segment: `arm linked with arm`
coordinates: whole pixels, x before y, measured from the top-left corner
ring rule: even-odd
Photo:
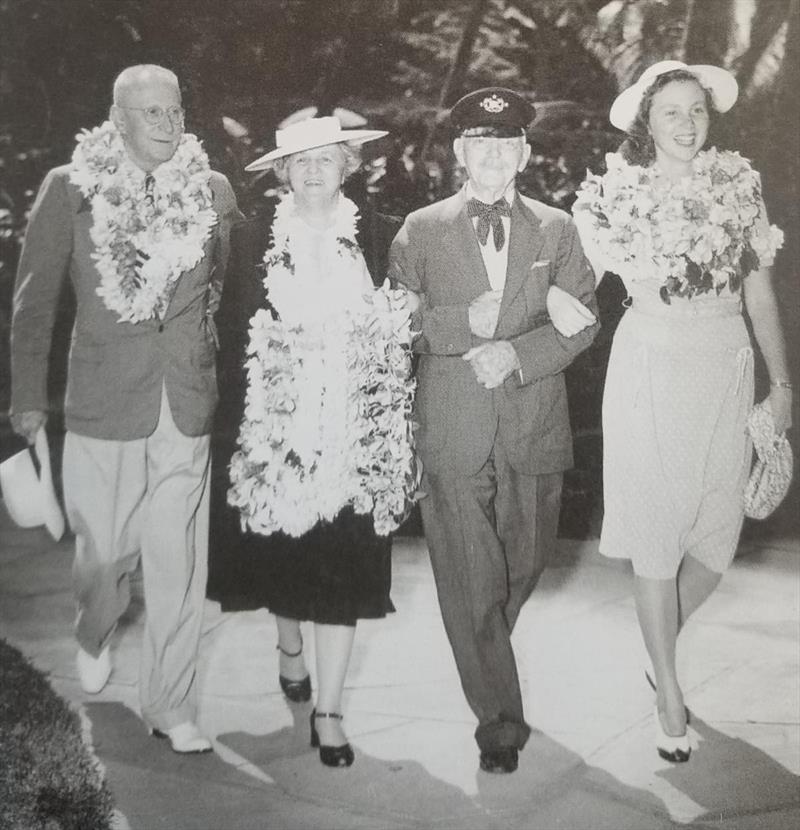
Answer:
[[[526,384],[545,376],[563,371],[583,351],[591,345],[599,330],[599,323],[595,322],[571,337],[560,334],[551,322],[547,321],[533,329],[509,339],[519,358],[521,383]],[[553,283],[582,302],[597,318],[598,308],[594,290],[595,282],[593,269],[584,254],[575,224],[567,217],[560,234],[554,268]]]
[[[407,219],[393,241],[390,251],[389,277],[393,284],[401,284],[416,294],[419,300],[418,308],[412,313],[412,329],[420,333],[414,342],[413,349],[416,353],[455,356],[464,354],[476,343],[470,329],[468,304],[460,304],[431,306],[425,289],[424,270],[425,242],[414,233],[415,239],[411,238],[413,229]]]

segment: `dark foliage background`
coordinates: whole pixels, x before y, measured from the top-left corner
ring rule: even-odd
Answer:
[[[69,160],[77,131],[106,119],[114,76],[128,64],[152,61],[172,68],[182,80],[188,129],[202,138],[214,166],[230,177],[245,213],[254,214],[275,192],[271,174],[244,174],[244,164],[270,147],[276,126],[288,114],[314,104],[322,114],[341,107],[364,115],[371,126],[389,130],[389,137],[367,145],[367,165],[348,185],[356,201],[370,200],[381,210],[401,215],[452,192],[460,184],[442,115],[462,93],[486,84],[504,84],[532,96],[539,114],[529,134],[535,155],[519,182],[524,193],[568,210],[587,167],[601,169],[605,152],[616,148],[622,136],[607,124],[607,111],[618,89],[627,85],[652,61],[669,57],[728,66],[737,75],[742,92],[739,104],[724,121],[720,142],[749,156],[762,173],[770,218],[786,230],[787,243],[775,268],[792,355],[798,354],[798,180],[800,121],[796,92],[800,78],[800,0],[477,0],[170,0],[0,0],[0,412],[9,406],[8,332],[14,271],[27,214],[40,181],[49,167]],[[596,534],[602,513],[600,403],[610,340],[622,310],[620,284],[607,276],[600,288],[603,330],[595,346],[571,367],[568,377],[577,459],[567,478],[561,532],[576,537]],[[66,290],[54,348],[51,422],[57,434],[72,298]],[[782,511],[783,521],[796,514],[796,490]],[[766,392],[763,367],[759,367],[760,393]]]

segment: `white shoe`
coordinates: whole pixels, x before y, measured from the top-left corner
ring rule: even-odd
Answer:
[[[152,733],[156,738],[169,739],[173,751],[180,754],[191,754],[211,752],[213,747],[211,743],[199,730],[195,723],[188,721],[164,731],[153,728]]]
[[[109,679],[112,669],[109,646],[107,645],[96,658],[92,656],[86,651],[79,647],[76,660],[76,664],[81,685],[84,691],[90,694],[97,694],[104,688]]]
[[[689,760],[691,753],[691,746],[687,729],[682,736],[671,736],[666,734],[663,728],[658,708],[656,706],[654,715],[656,738],[656,746],[659,757],[672,763],[683,763]]]

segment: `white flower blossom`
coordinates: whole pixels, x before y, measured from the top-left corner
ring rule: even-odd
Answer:
[[[769,226],[764,215],[759,175],[739,153],[710,150],[697,154],[692,175],[673,183],[655,166],[647,168],[627,164],[618,153],[606,155],[607,172],[603,177],[588,173],[572,210],[586,213],[591,221],[592,235],[591,243],[604,254],[608,270],[628,274],[634,278],[652,278],[654,274],[663,282],[666,293],[690,298],[711,291],[738,291],[745,276],[762,261],[771,259],[784,240],[782,232],[774,226]]]
[[[154,171],[155,186],[152,204],[145,198],[143,173],[128,158],[121,135],[110,120],[97,127],[78,134],[69,179],[91,203],[93,224],[89,234],[96,248],[93,255],[101,279],[97,291],[109,309],[118,313],[120,320],[134,323],[163,316],[180,275],[196,266],[204,254],[204,245],[217,221],[212,205],[208,159],[196,137],[183,133],[174,156]]]
[[[361,514],[372,513],[375,532],[384,536],[399,528],[416,496],[420,474],[414,455],[410,414],[414,391],[409,348],[413,337],[404,289],[392,289],[388,283],[364,297],[355,275],[363,265],[355,240],[357,209],[349,199],[340,199],[333,237],[338,241],[329,258],[332,294],[322,285],[310,286],[292,256],[290,241],[296,218],[291,194],[278,204],[273,225],[273,244],[263,256],[268,272],[263,284],[279,320],[262,308],[251,318],[247,368],[248,378],[244,418],[240,427],[239,446],[230,463],[229,503],[240,510],[242,526],[266,535],[279,531],[300,537],[321,520],[331,520],[348,504]]]

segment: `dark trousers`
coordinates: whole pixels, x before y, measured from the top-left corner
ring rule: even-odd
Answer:
[[[454,655],[465,696],[479,723],[474,736],[481,750],[509,747],[523,748],[531,730],[525,722],[517,668],[510,637],[521,608],[533,590],[555,546],[563,475],[556,473],[534,476],[518,473],[509,464],[501,447],[497,446],[483,468],[476,475],[424,474],[423,489],[428,495],[419,502],[444,624]]]

